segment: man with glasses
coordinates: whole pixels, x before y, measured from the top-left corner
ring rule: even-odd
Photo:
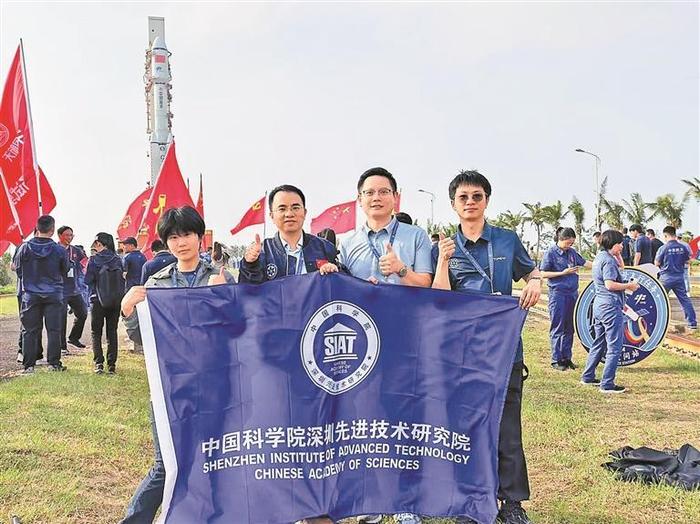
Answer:
[[[486,177],[476,171],[462,171],[449,184],[449,199],[460,220],[460,226],[455,236],[439,240],[438,253],[434,260],[435,272],[433,288],[466,292],[511,295],[513,282],[523,279],[526,283],[520,298],[520,307],[527,309],[536,304],[540,296],[541,276],[535,264],[529,256],[515,232],[490,225],[485,221],[485,211],[491,195],[491,186]],[[516,348],[507,348],[515,353],[514,363],[511,372],[501,421],[498,448],[499,498],[502,502],[496,522],[506,524],[527,524],[531,523],[521,505],[521,501],[528,499],[530,494],[528,477],[522,442],[521,416],[523,380],[528,376],[523,360],[522,339]],[[459,519],[459,523],[474,522],[467,519]]]
[[[375,284],[381,283],[429,287],[432,281],[431,244],[426,232],[417,226],[399,222],[392,214],[396,204],[397,184],[392,174],[382,167],[375,167],[364,172],[359,179],[357,186],[359,202],[367,218],[366,223],[344,242],[340,246],[340,261],[353,276],[367,280]],[[418,516],[407,513],[395,515],[395,520],[403,524],[418,524],[422,521]],[[369,524],[381,522],[382,515],[364,515],[358,517],[358,521]]]
[[[338,271],[335,246],[324,240],[313,235],[306,234],[302,229],[307,212],[305,205],[305,196],[299,188],[291,185],[281,185],[271,191],[268,198],[268,205],[271,217],[278,231],[274,237],[261,240],[257,233],[254,242],[248,247],[240,264],[239,283],[251,283],[258,284],[284,276],[307,274],[318,270],[323,274]]]

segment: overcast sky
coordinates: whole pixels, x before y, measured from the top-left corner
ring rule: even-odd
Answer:
[[[268,189],[283,182],[298,185],[306,192],[310,218],[330,205],[353,199],[357,177],[366,169],[380,164],[395,174],[403,191],[402,208],[423,224],[430,213],[429,199],[419,188],[436,193],[435,221],[456,221],[447,197],[448,181],[462,168],[477,168],[491,180],[494,191],[488,214],[522,210],[521,202],[569,203],[574,194],[587,205],[589,225],[593,218],[594,158],[573,151],[579,147],[600,155],[610,198],[618,200],[637,190],[649,201],[665,191],[683,195],[681,179],[699,176],[699,3],[587,3],[449,4],[385,3],[381,4],[89,3],[16,3],[0,3],[0,63],[3,82],[20,37],[24,42],[38,160],[57,194],[56,222],[74,226],[77,243],[87,244],[98,230],[114,232],[130,201],[144,188],[149,172],[143,75],[149,15],[166,17],[166,42],[172,54],[174,132],[182,174],[191,178],[195,199],[198,173],[204,173],[206,222],[225,243],[248,243],[257,228],[251,228],[233,238],[228,232],[249,205]],[[699,231],[696,203],[688,206],[684,227]]]

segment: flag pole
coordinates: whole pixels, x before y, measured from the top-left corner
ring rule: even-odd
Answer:
[[[39,216],[42,216],[42,200],[40,179],[36,151],[34,135],[32,112],[28,88],[28,83],[26,71],[23,44],[22,38],[20,38],[21,63],[23,79],[23,86],[27,103],[29,126],[30,129],[33,160],[33,167],[35,175],[37,189],[38,203],[38,208]]]

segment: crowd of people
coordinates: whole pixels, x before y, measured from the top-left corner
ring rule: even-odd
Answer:
[[[398,184],[392,173],[378,166],[363,173],[357,183],[357,198],[366,222],[338,245],[333,230],[325,230],[317,236],[305,232],[306,198],[301,189],[292,185],[279,185],[268,194],[269,211],[277,232],[264,240],[257,234],[239,262],[238,283],[255,285],[293,275],[342,272],[377,284],[417,286],[464,292],[511,295],[514,281],[525,281],[518,301],[525,310],[539,302],[542,279],[548,279],[552,368],[561,372],[576,368],[572,358],[574,306],[578,295],[578,272],[581,267],[591,268],[596,292],[593,308],[595,339],[580,381],[598,386],[603,393],[625,391],[614,379],[623,336],[622,308],[626,291],[634,291],[639,284],[623,281],[621,267],[657,261],[664,286],[679,298],[692,328],[696,325],[695,314],[685,293],[682,273],[691,253],[676,239],[673,227],[664,228],[665,245],[646,238],[640,225],[632,225],[628,241],[623,233],[611,229],[600,234],[600,250],[593,261],[586,261],[573,247],[577,234],[570,228],[559,228],[555,244],[546,251],[538,268],[514,231],[490,225],[484,216],[492,195],[492,187],[487,178],[477,171],[461,171],[448,185],[450,203],[460,223],[455,236],[434,235],[432,239],[404,213],[394,213]],[[20,353],[25,374],[31,374],[41,351],[42,321],[48,332],[47,358],[50,371],[66,370],[59,357],[66,344],[85,348],[80,341],[89,306],[95,373],[103,373],[105,360],[102,349],[103,328],[107,339],[107,373],[115,373],[118,352],[117,329],[120,315],[136,348],[142,343],[135,306],[145,299],[148,287],[194,287],[236,283],[219,250],[200,252],[206,224],[196,210],[187,206],[165,210],[157,225],[159,239],[149,245],[154,257],[147,262],[133,238],[123,240],[124,257],[116,251],[112,235],[102,232],[95,236],[89,260],[81,247],[71,245],[73,233],[69,226],[59,228],[59,244],[52,240],[56,223],[49,215],[39,218],[35,237],[18,248],[13,262],[17,272],[22,329]],[[499,501],[498,523],[525,524],[531,522],[521,504],[530,496],[521,420],[523,385],[528,375],[521,339],[514,353],[500,429],[498,449]],[[151,412],[155,453],[154,465],[137,488],[122,523],[152,522],[162,502],[165,471]],[[393,517],[404,524],[420,524],[421,516],[404,513]],[[70,307],[76,320],[66,338],[67,311]],[[371,523],[379,522],[381,515],[361,515],[357,520]],[[607,360],[600,380],[596,378],[596,367],[604,356]],[[331,523],[327,515],[306,520],[314,524]],[[474,522],[462,516],[458,523]]]

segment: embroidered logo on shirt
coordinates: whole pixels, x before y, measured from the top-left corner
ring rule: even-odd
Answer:
[[[269,280],[271,280],[275,279],[278,273],[278,269],[276,265],[272,263],[271,263],[266,266],[266,275]]]

